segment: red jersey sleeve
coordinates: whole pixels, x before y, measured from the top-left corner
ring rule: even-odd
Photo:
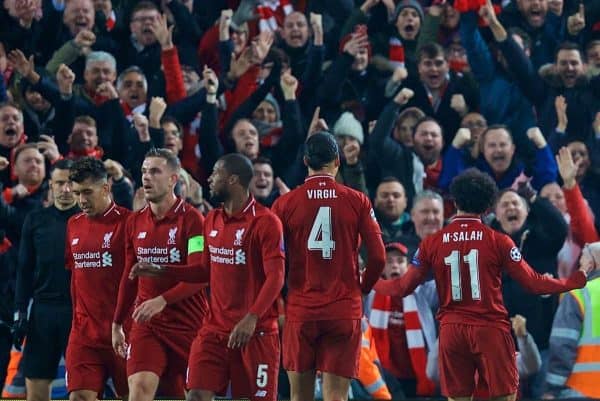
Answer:
[[[402,277],[390,280],[380,279],[373,288],[374,290],[382,295],[391,296],[397,296],[404,297],[414,292],[417,287],[427,279],[431,266],[428,261],[426,253],[421,246],[415,253],[407,271]]]
[[[382,238],[381,231],[370,202],[366,196],[362,196],[362,202],[359,229],[360,235],[365,244],[368,255],[365,273],[364,273],[361,285],[362,292],[366,294],[370,292],[373,286],[379,278],[385,266],[385,249]]]
[[[564,188],[563,189],[568,211],[571,217],[570,224],[574,240],[581,246],[587,243],[598,241],[600,238],[594,224],[594,218],[580,190],[579,184],[570,189]]]
[[[135,214],[131,214],[128,219],[126,224],[125,233],[126,242],[125,245],[125,264],[121,278],[119,288],[117,302],[113,319],[113,322],[117,324],[122,324],[126,317],[125,315],[130,311],[137,295],[138,279],[129,280],[129,273],[133,265],[136,263],[137,259],[132,240],[134,233]]]
[[[496,233],[496,238],[498,245],[498,252],[508,274],[528,291],[537,294],[547,294],[564,292],[578,288],[582,288],[586,285],[587,279],[586,274],[576,269],[570,277],[563,279],[556,279],[549,276],[542,275],[537,272],[523,259],[519,249],[509,237],[503,234]]]
[[[249,309],[249,313],[256,314],[260,319],[275,302],[280,293],[284,283],[285,270],[284,257],[283,228],[280,220],[273,214],[267,214],[258,221],[257,233],[261,247],[263,267],[265,275],[265,281],[262,286],[254,303]]]
[[[200,265],[203,259],[204,241],[203,230],[204,222],[204,218],[197,210],[193,209],[186,218],[185,222],[185,226],[187,242],[187,255],[186,264],[191,265]],[[196,283],[182,282],[167,290],[162,295],[168,304],[172,304],[187,298],[198,293],[205,285],[204,283]]]

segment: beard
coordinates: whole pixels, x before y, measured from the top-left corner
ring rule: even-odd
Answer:
[[[210,198],[212,203],[218,205],[222,204],[223,203],[229,199],[229,194],[226,189],[221,189],[220,191],[210,192]]]

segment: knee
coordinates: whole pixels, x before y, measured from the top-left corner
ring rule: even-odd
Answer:
[[[187,393],[186,397],[186,401],[212,401],[214,397],[214,395],[210,392],[195,389],[192,389]]]
[[[146,377],[142,376],[133,375],[128,378],[129,392],[129,401],[144,401],[153,399],[156,388],[156,383],[152,380]]]
[[[87,394],[91,392],[88,392],[74,391],[69,394],[69,401],[95,401],[96,397],[94,394]]]

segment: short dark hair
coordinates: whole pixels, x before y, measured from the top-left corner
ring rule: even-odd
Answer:
[[[567,51],[577,51],[579,54],[583,63],[585,60],[585,55],[583,54],[579,45],[573,42],[567,41],[560,43],[558,47],[556,48],[554,60],[557,61],[559,52],[564,50]]]
[[[93,182],[108,180],[108,174],[103,162],[101,160],[91,157],[83,157],[75,161],[74,161],[70,169],[70,180],[77,183],[81,183],[90,178]]]
[[[502,130],[506,131],[510,138],[511,142],[515,143],[514,142],[514,139],[511,131],[509,127],[503,124],[493,124],[491,125],[490,125],[485,129],[481,135],[480,141],[481,147],[485,143],[485,139],[489,131],[494,130],[502,129]]]
[[[131,12],[131,17],[133,17],[133,15],[139,11],[144,10],[155,10],[159,12],[160,12],[160,9],[153,1],[143,0],[137,3],[134,7]]]
[[[399,184],[403,186],[402,182],[396,177],[394,176],[387,176],[380,180],[380,181],[377,186],[378,188],[381,184],[394,182]]]
[[[433,122],[440,127],[440,131],[443,139],[444,133],[444,131],[442,126],[439,121],[432,117],[427,115],[426,115],[417,120],[417,121],[413,128],[412,134],[414,138],[414,134],[415,135],[417,130],[420,125],[426,122]]]
[[[442,46],[434,42],[423,45],[418,51],[417,54],[417,61],[420,62],[425,58],[429,58],[432,59],[441,56],[446,60],[445,52]]]
[[[65,170],[71,170],[74,163],[72,159],[61,159],[57,161],[52,165],[50,172],[51,174],[55,169]]]
[[[232,153],[222,156],[219,160],[223,161],[223,167],[230,175],[234,175],[238,176],[240,184],[242,185],[244,189],[248,189],[251,180],[252,180],[254,173],[252,162],[245,156],[241,154],[237,153]]]
[[[179,121],[174,117],[169,115],[167,115],[162,118],[160,122],[160,123],[162,127],[162,124],[170,123],[174,124],[177,128],[178,132],[178,137],[181,138],[183,137],[183,127]]]
[[[469,168],[461,173],[452,180],[450,187],[450,192],[459,210],[468,213],[481,214],[488,210],[493,204],[498,190],[495,182],[489,175],[475,168]]]
[[[271,166],[272,168],[272,163],[271,159],[268,158],[263,156],[260,156],[253,160],[252,159],[252,163],[253,165],[260,164],[267,164]]]
[[[307,139],[305,146],[304,156],[307,162],[308,167],[315,171],[321,169],[326,165],[339,158],[339,148],[336,140],[333,135],[325,131],[321,131],[314,134]]]
[[[37,144],[35,143],[24,143],[26,144],[21,144],[16,146],[14,153],[14,161],[16,162],[18,159],[20,154],[24,151],[28,149],[33,149],[38,150]]]
[[[164,148],[152,148],[145,154],[144,158],[154,157],[159,158],[165,159],[167,164],[174,172],[179,172],[181,165],[178,157],[171,150]]]

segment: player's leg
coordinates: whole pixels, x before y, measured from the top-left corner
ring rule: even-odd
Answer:
[[[215,397],[215,393],[211,391],[195,389],[192,389],[187,392],[186,400],[189,401],[213,401]]]
[[[94,401],[97,399],[98,395],[99,394],[95,391],[89,390],[77,390],[69,393],[69,401]]]
[[[257,332],[250,340],[240,351],[240,356],[243,367],[243,371],[238,377],[243,376],[246,389],[246,394],[240,394],[239,396],[248,397],[253,401],[277,401],[278,379],[280,356],[279,336],[277,332],[269,334],[262,332]],[[232,397],[237,398],[237,394],[233,392],[234,384],[237,380],[236,375],[232,371]]]
[[[351,378],[344,377],[329,373],[323,371],[323,401],[338,401],[347,400],[349,391],[350,383]]]
[[[50,401],[50,388],[52,380],[46,379],[32,379],[26,378],[26,387],[27,401]]]
[[[473,394],[475,389],[475,375],[477,364],[472,350],[469,330],[472,326],[453,324],[447,324],[440,327],[439,342],[439,360],[440,382],[442,394],[450,400],[471,400]]]
[[[165,348],[160,340],[150,328],[146,325],[142,325],[134,323],[132,327],[127,358],[127,367],[129,394],[129,401],[152,401],[156,393],[159,384],[160,378],[167,368],[168,357]]]
[[[231,350],[227,349],[227,343],[228,337],[217,333],[206,331],[201,331],[192,343],[189,354],[189,358],[187,370],[187,381],[186,386],[189,390],[186,396],[187,401],[212,401],[216,394],[224,394],[230,379],[229,375]]]
[[[287,320],[284,325],[283,330],[282,348],[283,358],[283,366],[287,372],[290,385],[290,395],[291,401],[302,401],[314,399],[316,356],[314,346],[318,333],[317,322],[312,321],[306,322],[295,322]]]
[[[314,399],[315,385],[316,374],[315,370],[304,371],[306,372],[287,371],[288,377],[290,384],[290,401],[305,401]]]
[[[492,400],[505,401],[510,401],[515,399],[518,388],[518,372],[516,364],[515,345],[512,337],[509,331],[493,327],[472,327],[473,348],[474,352],[477,357],[477,368],[479,376],[483,377],[488,387],[489,397]]]
[[[318,321],[318,325],[320,337],[316,349],[316,368],[323,373],[323,400],[330,401],[348,400],[348,396],[351,378],[357,377],[361,340],[362,336],[360,319],[347,319],[343,320]]]
[[[129,395],[129,401],[152,401],[153,399],[159,384],[159,377],[156,373],[149,371],[138,371],[128,377]]]

